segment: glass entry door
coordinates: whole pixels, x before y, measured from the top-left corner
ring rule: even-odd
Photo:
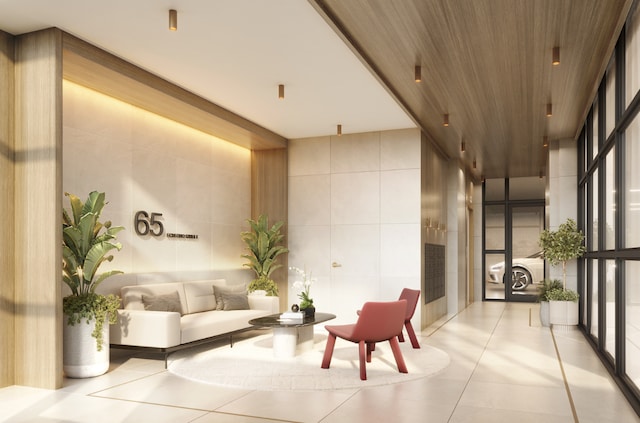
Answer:
[[[544,262],[539,244],[540,233],[544,230],[544,204],[534,204],[520,205],[512,204],[508,209],[507,229],[510,234],[507,239],[505,275],[510,274],[509,283],[505,280],[506,300],[513,301],[535,301],[538,288],[544,278]]]

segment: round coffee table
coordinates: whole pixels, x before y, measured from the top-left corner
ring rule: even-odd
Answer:
[[[267,327],[273,329],[273,352],[275,357],[284,358],[294,357],[297,351],[301,352],[309,350],[313,347],[313,325],[321,323],[335,318],[335,314],[316,312],[314,317],[305,317],[301,320],[293,319],[282,319],[281,314],[277,314],[256,318],[249,321],[249,324],[260,327]]]

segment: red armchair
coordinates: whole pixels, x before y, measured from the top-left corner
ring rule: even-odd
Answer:
[[[356,323],[347,325],[326,325],[325,327],[329,333],[321,367],[325,369],[329,368],[335,344],[337,337],[359,344],[359,363],[361,380],[366,380],[366,362],[371,362],[371,352],[376,342],[389,341],[399,372],[404,373],[408,372],[397,340],[405,321],[407,304],[406,299],[390,302],[368,302],[364,304]]]
[[[418,301],[420,294],[420,290],[415,290],[404,288],[401,293],[399,299],[401,300],[403,299],[407,301],[406,316],[405,315],[404,325],[412,345],[413,349],[419,349],[420,345],[418,341],[411,322],[411,318],[413,317]],[[402,331],[398,337],[400,342],[404,342],[404,337]]]

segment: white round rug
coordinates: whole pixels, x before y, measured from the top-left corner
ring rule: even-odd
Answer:
[[[394,357],[388,342],[378,343],[372,355],[372,362],[367,364],[367,381],[360,381],[359,373],[358,345],[341,339],[337,340],[329,369],[321,369],[321,365],[327,336],[323,334],[314,334],[314,348],[291,358],[274,358],[271,346],[272,334],[266,334],[235,342],[233,346],[216,344],[178,351],[170,356],[169,372],[188,379],[215,385],[236,388],[256,390],[330,390],[362,388],[404,382],[433,375],[448,366],[450,361],[448,354],[427,344],[425,340],[421,340],[421,349],[413,349],[409,341],[400,344],[402,353],[409,372],[404,374],[398,372]]]

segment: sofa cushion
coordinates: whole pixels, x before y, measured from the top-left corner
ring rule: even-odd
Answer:
[[[181,309],[184,313],[188,309],[185,298],[183,283],[162,283],[158,284],[150,284],[121,287],[121,295],[124,309],[129,310],[145,310],[145,306],[142,300],[142,295],[157,295],[172,294],[177,291],[180,298],[180,303]]]
[[[214,286],[213,289],[216,299],[216,310],[224,310],[223,294],[228,295],[232,295],[247,294],[247,290],[245,284],[239,284],[239,285],[217,286],[219,285]]]
[[[142,301],[146,311],[157,311],[178,312],[182,315],[183,313],[178,292],[174,291],[173,293],[167,294],[151,295],[153,294],[142,294]]]
[[[248,298],[246,293],[234,294],[224,293],[220,296],[222,296],[223,306],[223,311],[238,310],[247,310],[250,308],[249,305]]]
[[[216,309],[216,300],[212,285],[217,285],[222,286],[226,285],[226,279],[217,279],[215,280],[209,280],[184,282],[184,289],[188,310],[184,313],[187,314],[201,312]]]
[[[251,327],[248,322],[251,319],[264,316],[270,314],[267,310],[235,310],[233,311],[210,311],[199,313],[185,315],[180,318],[181,326],[181,342],[182,344],[214,336],[221,335]]]

